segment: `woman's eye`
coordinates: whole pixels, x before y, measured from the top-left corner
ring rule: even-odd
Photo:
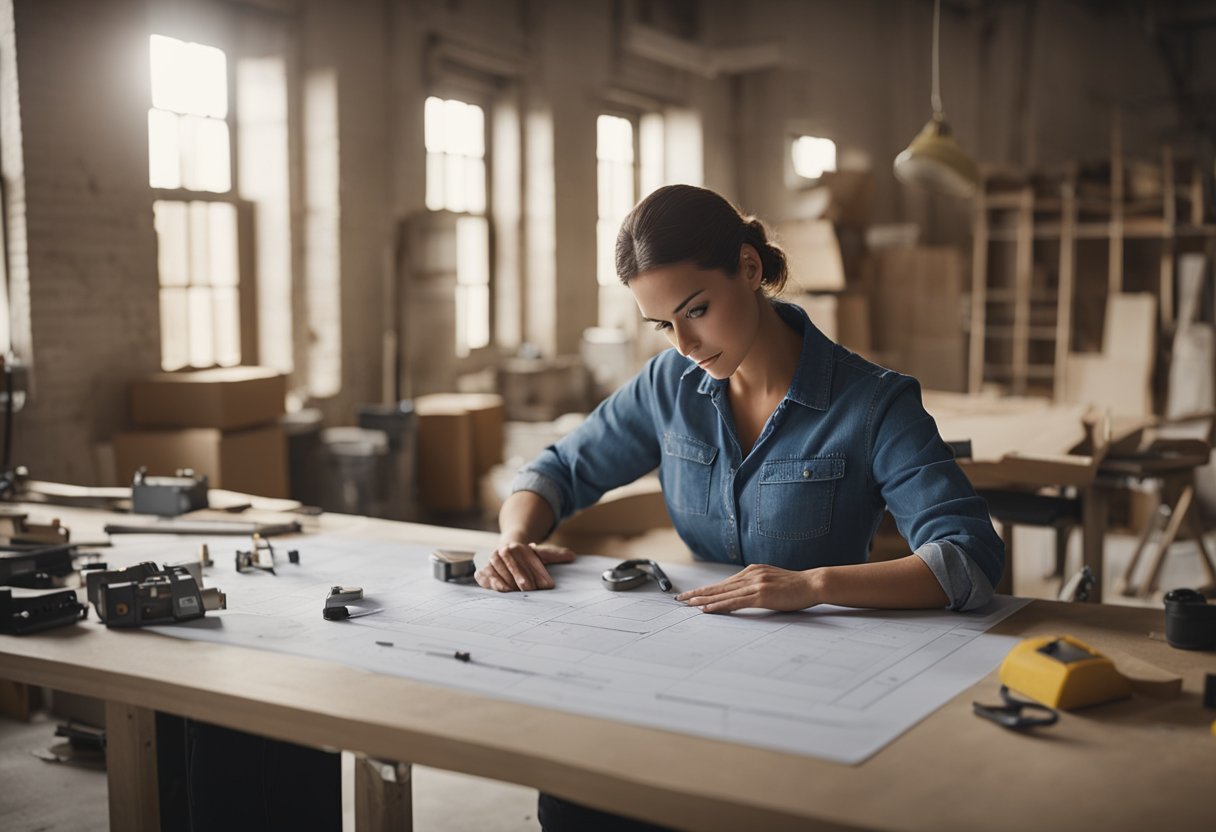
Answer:
[[[661,332],[666,330],[670,328],[670,323],[663,321],[656,321],[655,324],[655,329]]]
[[[686,314],[686,318],[693,319],[701,317],[707,310],[707,303],[690,308]]]

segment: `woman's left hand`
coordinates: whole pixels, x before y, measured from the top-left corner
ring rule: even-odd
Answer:
[[[814,570],[793,571],[767,565],[752,564],[726,580],[716,584],[680,593],[676,599],[705,612],[727,612],[748,608],[759,608],[780,611],[796,611],[820,603],[813,578]]]

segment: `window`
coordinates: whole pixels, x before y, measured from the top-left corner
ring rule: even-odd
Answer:
[[[426,100],[424,129],[427,154],[426,183],[426,206],[433,211],[446,210],[458,214],[456,240],[456,354],[465,357],[474,349],[487,347],[491,341],[490,276],[490,243],[487,210],[486,128],[484,109],[476,104],[431,96]]]
[[[149,113],[149,179],[159,198],[153,203],[158,244],[163,368],[168,371],[188,367],[232,366],[241,362],[241,322],[237,200],[233,192],[226,53],[214,47],[153,34],[150,39],[152,103]]]
[[[600,327],[621,328],[636,335],[638,319],[637,310],[630,293],[619,284],[615,268],[615,243],[622,221],[638,200],[668,182],[672,171],[666,155],[667,121],[662,113],[648,112],[636,115],[600,114],[597,119],[597,256],[596,275],[599,286],[598,323]]]
[[[802,135],[795,138],[792,144],[792,159],[794,172],[800,177],[807,179],[818,179],[823,173],[836,170],[836,143],[829,139]]]
[[[612,115],[600,115],[597,120],[597,177],[598,199],[597,222],[597,280],[602,288],[616,284],[615,259],[615,242],[622,221],[636,201],[635,135],[633,123],[629,119]]]

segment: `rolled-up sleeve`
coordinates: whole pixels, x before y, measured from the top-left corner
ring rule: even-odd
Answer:
[[[511,492],[523,490],[534,492],[547,501],[559,522],[573,513],[597,502],[605,492],[633,481],[657,467],[660,460],[660,449],[655,429],[653,385],[656,377],[656,363],[661,356],[651,360],[641,372],[597,407],[577,429],[542,451],[540,455],[522,468],[512,482]]]
[[[994,530],[985,502],[978,496],[939,433],[936,423],[923,407],[919,385],[913,378],[890,372],[878,387],[870,416],[871,455],[873,480],[910,549],[928,565],[949,599],[948,610],[969,610],[982,606],[989,601],[1004,569],[1004,544]]]

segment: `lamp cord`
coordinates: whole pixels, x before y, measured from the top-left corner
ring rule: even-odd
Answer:
[[[940,7],[941,0],[935,0],[934,7],[932,50],[932,88],[931,101],[935,119],[941,116],[943,111],[940,92],[939,47]]]

